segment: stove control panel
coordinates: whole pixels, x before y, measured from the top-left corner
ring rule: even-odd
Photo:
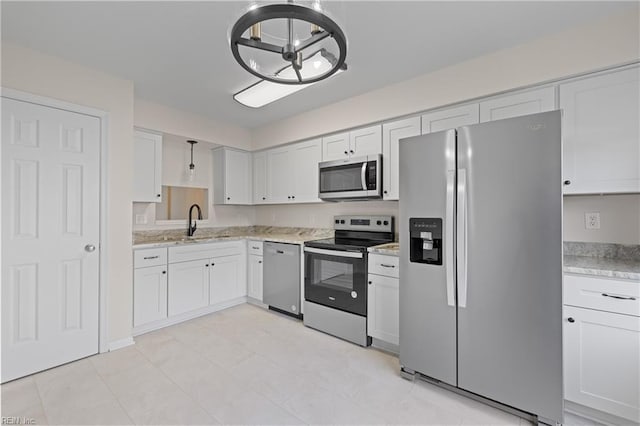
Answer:
[[[339,216],[334,216],[334,229],[337,230],[363,231],[384,232],[394,232],[394,220],[393,216],[360,216],[343,215]]]

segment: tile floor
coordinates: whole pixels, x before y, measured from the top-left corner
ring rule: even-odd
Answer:
[[[138,337],[135,345],[119,350],[90,357],[1,386],[2,415],[36,419],[36,424],[385,424],[525,425],[526,421],[421,381],[411,382],[399,378],[398,358],[371,348],[365,349],[307,328],[299,322],[248,304],[245,304]]]

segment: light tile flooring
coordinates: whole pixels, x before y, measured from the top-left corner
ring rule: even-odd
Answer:
[[[251,305],[245,304],[138,337],[134,346],[88,358],[5,384],[1,387],[2,415],[32,418],[39,424],[445,424],[467,425],[490,424],[525,425],[526,421],[421,381],[411,382],[400,379],[398,358],[372,348],[365,349],[307,328],[299,322]]]

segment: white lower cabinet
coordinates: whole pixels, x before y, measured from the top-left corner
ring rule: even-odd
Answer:
[[[634,422],[640,422],[640,316],[620,313],[615,311],[634,312],[640,302],[637,297],[637,282],[565,275],[565,303],[563,313],[563,331],[565,399],[569,402]],[[566,303],[579,303],[585,306],[571,306]],[[625,287],[634,294],[630,297]],[[616,308],[614,304],[619,304],[620,309]]]
[[[253,299],[262,302],[263,296],[263,256],[251,255],[250,254],[248,262],[248,296]]]
[[[238,255],[219,257],[211,259],[209,270],[209,304],[214,305],[228,301],[246,295],[246,286],[242,272],[245,266],[243,257]]]
[[[367,302],[367,334],[372,337],[390,344],[398,346],[399,342],[399,281],[397,273],[397,268],[392,269],[384,275],[379,275],[380,270],[371,267],[378,264],[393,265],[397,263],[397,257],[372,254],[369,257],[369,264]]]
[[[167,317],[167,265],[138,268],[134,270],[134,315],[133,322],[135,327],[155,321],[163,319]]]
[[[168,312],[169,316],[173,316],[205,307],[209,304],[209,259],[201,259],[197,260],[169,264],[169,273]]]

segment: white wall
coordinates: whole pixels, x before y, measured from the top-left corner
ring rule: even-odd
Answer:
[[[109,113],[108,140],[108,211],[106,219],[108,234],[107,248],[108,264],[108,320],[109,340],[114,341],[131,336],[132,312],[132,264],[131,247],[132,149],[133,127],[133,82],[116,78],[95,70],[84,67],[29,49],[2,42],[2,86],[99,109]]]
[[[635,12],[608,18],[590,25],[580,27],[454,65],[419,77],[372,91],[268,125],[254,129],[252,133],[252,149],[261,149],[276,145],[317,136],[339,130],[384,120],[511,89],[640,59],[640,37],[638,7]]]
[[[422,76],[360,95],[268,125],[252,130],[252,144],[254,149],[260,149],[405,115],[499,92],[630,62],[640,60],[640,9],[636,6],[636,12],[607,18],[593,24],[580,27],[448,67]],[[639,244],[637,195],[586,197],[565,197],[565,240],[580,241],[596,241]],[[265,206],[257,208],[256,219],[259,224],[275,225],[279,218],[285,218],[300,226],[313,226],[330,222],[332,216],[347,210],[362,213],[377,210],[374,203],[357,203],[349,208],[348,204],[298,207]],[[598,232],[584,230],[584,210],[602,212],[603,228]]]
[[[616,195],[564,196],[564,241],[597,242],[604,242],[624,244],[640,244],[640,194],[622,194]],[[585,229],[585,216],[587,212],[600,212],[601,229]]]
[[[171,134],[184,136],[188,139],[203,140],[216,144],[234,147],[247,150],[251,150],[251,133],[246,129],[221,123],[193,113],[183,111],[148,101],[136,98],[134,105],[134,122],[135,126]]]
[[[208,205],[209,217],[206,221],[202,221],[197,225],[201,228],[208,227],[247,226],[254,224],[255,212],[252,206],[213,206],[212,201],[212,187],[213,166],[211,150],[218,145],[210,143],[206,140],[200,139],[198,144],[194,145],[194,161],[196,173],[193,183],[188,181],[186,172],[190,161],[190,145],[185,141],[190,138],[165,133],[163,137],[163,160],[162,185],[209,188],[209,201]],[[173,221],[169,223],[156,224],[156,203],[133,203],[132,221],[134,231],[158,229],[171,229],[184,228],[186,233],[187,221]],[[136,224],[136,215],[143,215],[146,219],[147,224]]]

